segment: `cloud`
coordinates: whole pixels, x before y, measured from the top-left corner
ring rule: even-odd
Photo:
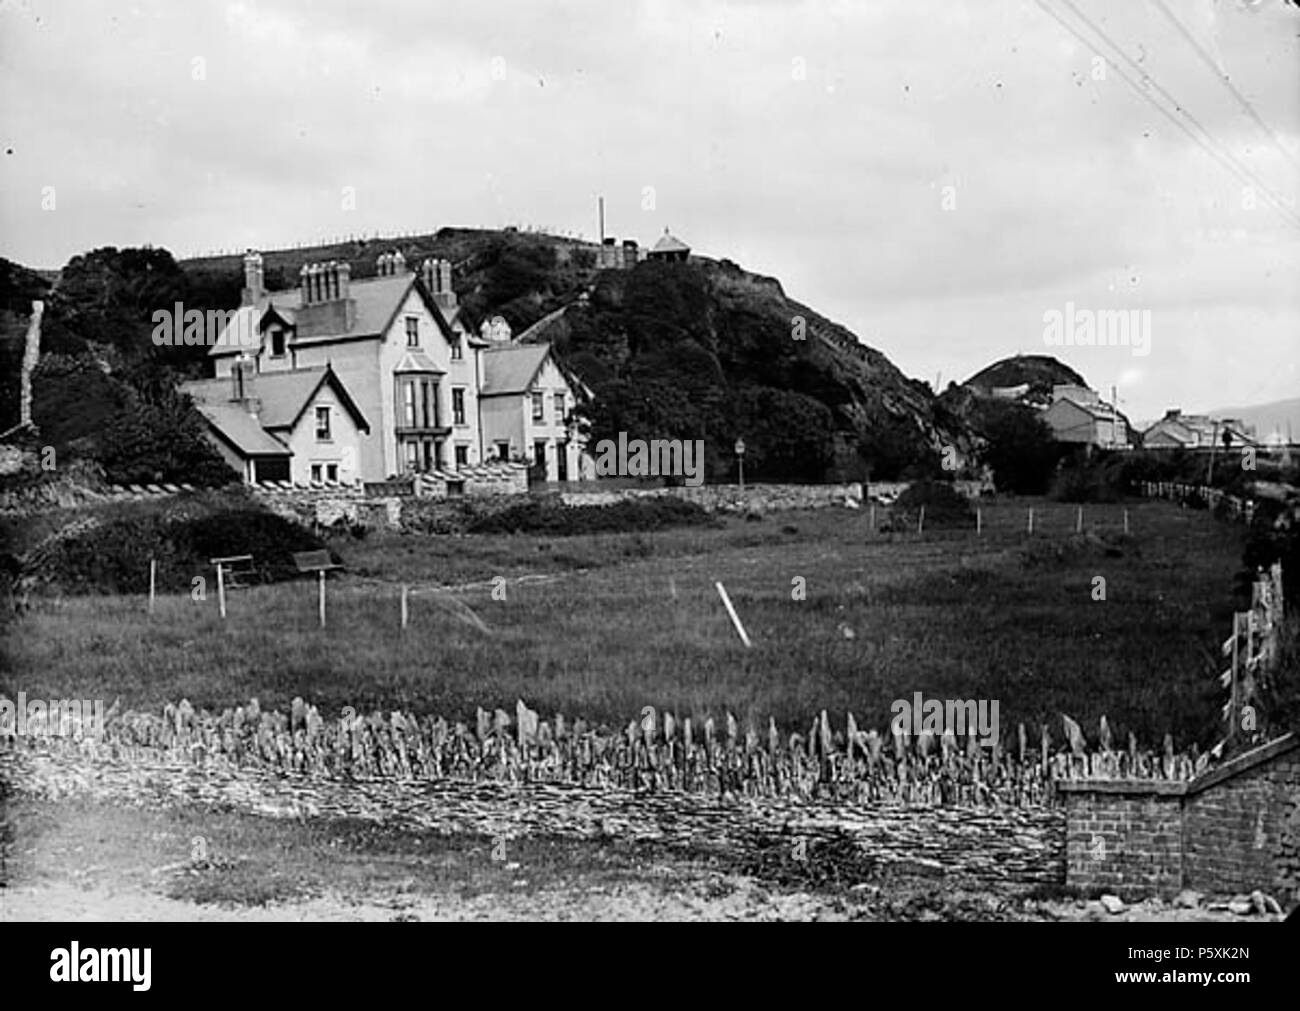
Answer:
[[[1258,360],[1294,353],[1300,306],[1292,281],[1300,264],[1300,232],[1161,114],[1035,5],[1022,0],[889,3],[574,2],[374,5],[363,10],[340,0],[190,4],[65,0],[0,9],[0,117],[9,154],[0,159],[0,253],[23,262],[51,267],[94,245],[154,243],[184,255],[207,249],[281,245],[352,233],[531,223],[594,234],[596,195],[604,194],[611,231],[649,241],[667,225],[702,251],[781,278],[790,293],[856,330],[913,374],[969,374],[998,356],[1033,347],[1045,306],[1131,304],[1151,308],[1183,365],[1154,351],[1141,386],[1154,414],[1163,400],[1248,399],[1246,390],[1295,379],[1279,367],[1261,381]],[[1251,11],[1203,0],[1174,8],[1291,151],[1280,153],[1186,43],[1151,5],[1095,5],[1077,4],[1155,84],[1168,89],[1206,131],[1288,200],[1296,199],[1300,95],[1294,87],[1296,15],[1270,4]],[[1094,370],[1116,378],[1133,365],[1101,359]],[[44,186],[58,191],[57,211],[41,210]],[[1225,371],[1223,340],[1230,339],[1240,364]],[[353,187],[356,210],[345,209],[343,187]]]

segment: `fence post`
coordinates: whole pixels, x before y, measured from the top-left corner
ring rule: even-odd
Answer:
[[[876,532],[876,506],[874,502],[870,506],[870,526],[873,536]]]
[[[407,628],[408,624],[409,611],[408,606],[408,588],[407,584],[402,584],[401,591],[401,603],[400,607],[401,619],[401,627],[403,630]]]
[[[982,535],[982,516],[981,509],[977,506],[976,512],[977,528],[977,537]]]
[[[1124,534],[1128,535],[1130,531],[1129,518],[1129,513],[1126,507],[1123,512],[1123,526]]]
[[[217,583],[219,603],[219,611],[221,619],[226,619],[226,605],[225,596],[223,567],[222,563],[217,563],[216,569],[217,573]]]
[[[1227,737],[1230,742],[1235,740],[1238,723],[1237,716],[1239,670],[1241,614],[1234,612],[1233,619],[1231,663],[1230,672],[1230,695]]]
[[[1083,508],[1081,504],[1078,508],[1076,523],[1076,534],[1081,534],[1083,527]]]
[[[156,586],[156,559],[151,556],[150,563],[149,588],[149,601],[148,610],[151,615],[154,611]]]
[[[1032,534],[1033,532],[1033,509],[1031,505],[1028,510],[1027,533]]]
[[[922,535],[925,515],[925,507],[923,503],[920,508],[918,519],[918,535]]]
[[[715,585],[736,630],[744,645],[748,648],[753,646],[721,582],[715,582]]]
[[[326,574],[324,569],[318,570],[319,596],[319,619],[321,628],[326,628],[326,607],[325,584]]]

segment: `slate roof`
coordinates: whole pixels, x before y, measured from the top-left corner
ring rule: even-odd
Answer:
[[[684,252],[689,253],[690,247],[669,233],[666,227],[664,233],[656,243],[650,252],[654,254]]]
[[[194,381],[182,384],[181,389],[193,399],[196,407],[227,442],[246,455],[272,453],[285,456],[289,451],[273,432],[292,430],[322,386],[329,384],[359,428],[368,432],[369,425],[335,373],[328,366],[255,374],[252,396],[261,401],[261,411],[255,419],[244,405],[231,399],[232,381],[230,377]]]
[[[1103,420],[1119,420],[1117,411],[1109,405],[1103,403],[1091,404],[1084,404],[1070,397],[1061,397],[1053,403],[1053,407],[1058,403],[1068,403],[1096,419]]]
[[[422,351],[418,349],[411,349],[405,353],[394,369],[394,373],[432,373],[440,375],[446,374],[444,370],[438,368],[437,364]]]
[[[292,456],[291,452],[285,444],[263,429],[257,420],[240,403],[209,404],[196,402],[196,409],[202,414],[219,437],[230,445],[242,456]]]
[[[498,347],[489,347],[484,353],[484,381],[480,397],[525,393],[532,384],[550,353],[550,346],[546,344]]]
[[[462,311],[460,305],[447,310],[438,305],[415,273],[406,272],[395,275],[350,280],[347,293],[355,308],[353,327],[344,333],[318,334],[307,337],[292,335],[289,346],[310,346],[335,342],[341,339],[362,339],[381,335],[387,332],[414,285],[420,293],[446,338],[453,338],[452,324],[460,319],[467,331],[466,341],[473,346],[486,346],[486,342],[474,334],[467,319],[461,319]],[[296,324],[297,313],[303,309],[300,287],[266,293],[255,306],[261,320],[270,308],[289,324]],[[241,348],[218,341],[209,351],[209,356],[235,355]]]

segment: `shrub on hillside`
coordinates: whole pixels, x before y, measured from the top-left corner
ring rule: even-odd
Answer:
[[[1049,496],[1058,501],[1077,503],[1111,503],[1119,501],[1123,497],[1125,482],[1123,460],[1115,456],[1100,454],[1090,459],[1081,455],[1065,460],[1052,482]]]
[[[1285,602],[1291,611],[1300,605],[1300,515],[1296,515],[1299,507],[1265,499],[1258,501],[1249,531],[1243,558],[1243,567],[1237,578],[1237,587],[1242,608],[1249,604],[1250,586],[1255,580],[1260,569],[1267,570],[1274,562],[1281,562]]]
[[[974,528],[976,520],[970,502],[951,483],[924,480],[914,482],[900,495],[892,511],[892,519],[895,527],[901,529],[915,529],[921,508],[925,508],[924,526],[928,529],[957,529]]]
[[[607,533],[652,531],[671,527],[708,524],[714,521],[698,504],[667,496],[627,500],[601,506],[571,506],[535,498],[472,521],[469,528],[471,533],[536,533],[559,536]]]
[[[150,558],[157,561],[158,589],[165,591],[189,590],[195,576],[202,576],[211,584],[214,574],[210,558],[252,554],[256,582],[273,582],[297,576],[292,553],[322,548],[322,542],[305,529],[273,513],[249,508],[227,510],[196,516],[178,516],[154,512],[121,516],[79,535],[61,539],[55,536],[40,553],[39,581],[70,593],[140,593],[148,591]]]

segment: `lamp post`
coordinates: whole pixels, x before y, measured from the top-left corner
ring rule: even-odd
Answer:
[[[743,438],[737,438],[733,448],[736,455],[738,464],[739,486],[740,492],[743,493],[744,489],[744,481],[743,462],[745,450],[745,444]]]

